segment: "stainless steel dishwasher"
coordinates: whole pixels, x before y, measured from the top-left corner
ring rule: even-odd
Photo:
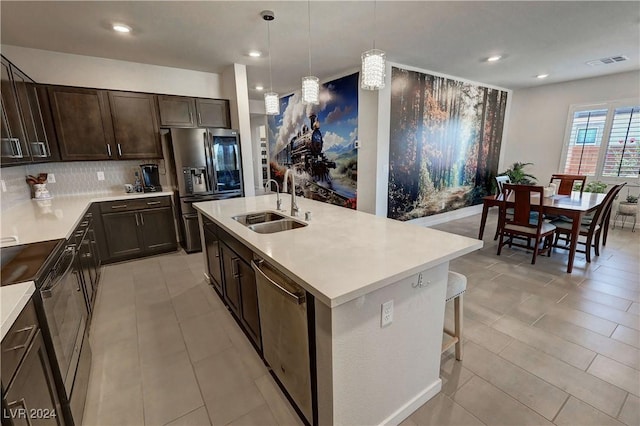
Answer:
[[[280,273],[262,259],[254,259],[251,263],[256,275],[263,353],[264,358],[293,401],[309,423],[313,423],[312,383],[307,314],[307,300],[305,290],[290,279]]]

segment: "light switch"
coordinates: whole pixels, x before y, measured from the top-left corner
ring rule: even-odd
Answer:
[[[97,174],[98,181],[103,181],[105,180],[105,176],[103,171],[98,171]]]

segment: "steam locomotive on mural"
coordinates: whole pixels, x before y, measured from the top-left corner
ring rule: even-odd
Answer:
[[[297,172],[306,171],[314,180],[330,182],[329,169],[336,169],[336,163],[327,159],[323,151],[323,139],[319,123],[315,114],[309,115],[310,123],[310,128],[305,123],[302,128],[280,152],[276,155],[278,163],[288,167],[294,167]]]

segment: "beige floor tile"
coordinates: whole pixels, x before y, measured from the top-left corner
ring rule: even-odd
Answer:
[[[623,426],[620,422],[585,403],[571,396],[554,421],[555,424],[559,426],[571,426],[575,425],[588,426]]]
[[[547,421],[543,417],[489,383],[477,376],[475,376],[453,395],[453,400],[483,422],[487,424],[498,425],[552,425]]]
[[[631,272],[621,270],[607,266],[600,266],[589,274],[589,278],[592,279],[604,282],[620,287],[635,291],[638,291],[638,284],[640,281],[640,275],[639,271]]]
[[[536,295],[533,295],[521,303],[512,307],[506,314],[510,317],[514,318],[528,325],[535,323],[539,318],[552,309],[557,304],[554,300]]]
[[[482,305],[495,311],[503,314],[509,310],[515,305],[517,305],[528,298],[531,294],[515,291],[507,287],[497,288],[497,284],[493,282],[493,288],[487,288],[490,286],[480,285],[465,293],[465,299],[478,304]]]
[[[150,326],[160,318],[162,319],[171,318],[176,318],[173,305],[169,299],[157,302],[149,303],[138,303],[136,306],[136,316],[138,325],[143,327]]]
[[[577,303],[582,299],[590,300],[590,301],[602,304],[619,310],[626,311],[630,308],[632,301],[590,289],[587,287],[579,287],[575,290],[570,292],[566,299],[575,299]]]
[[[623,288],[610,284],[595,280],[588,279],[581,283],[580,286],[587,287],[594,290],[604,293],[636,302],[640,302],[640,291],[632,289]]]
[[[640,424],[640,398],[637,397],[631,394],[629,394],[625,402],[618,418],[622,422],[629,426],[636,426]]]
[[[514,341],[502,352],[500,356],[564,391],[582,400],[611,416],[616,416],[625,399],[626,392],[615,386],[590,374],[569,365],[552,356],[548,355],[518,341]]]
[[[209,284],[203,282],[200,285],[205,296],[205,297],[214,311],[227,310],[222,300],[214,288]]]
[[[591,314],[626,326],[640,331],[640,317],[639,315],[622,311],[594,302],[585,299],[577,300],[568,299],[561,302],[562,303]]]
[[[110,318],[93,318],[90,331],[92,346],[96,345],[96,349],[105,347],[120,340],[133,339],[137,338],[137,333],[135,309],[133,306],[125,309],[119,310]]]
[[[207,411],[205,406],[202,406],[169,423],[166,424],[166,426],[210,426],[211,424]]]
[[[479,304],[477,304],[465,298],[464,307],[464,319],[471,319],[485,324],[490,325],[502,317],[502,314],[492,310],[491,309]]]
[[[617,323],[570,307],[569,305],[557,304],[550,307],[547,316],[553,317],[558,319],[590,330],[603,335],[608,336],[616,329]]]
[[[252,384],[241,387],[235,388],[226,393],[219,395],[214,399],[207,399],[206,404],[210,418],[213,425],[224,425],[247,414],[266,403],[256,385]]]
[[[540,284],[544,285],[552,281],[555,277],[555,275],[531,268],[529,266],[517,265],[496,264],[489,267],[489,269],[508,275],[512,279],[516,280],[524,278],[529,282]],[[527,255],[527,259],[531,260]],[[509,279],[508,277],[503,279]]]
[[[562,299],[567,294],[568,290],[563,288],[547,285],[548,282],[537,281],[529,277],[525,271],[521,271],[523,275],[517,276],[506,274],[501,275],[492,280],[496,284],[532,295],[536,295],[557,301]]]
[[[215,312],[210,312],[205,314],[189,318],[180,323],[181,329],[190,358],[194,363],[224,350],[232,347],[232,343],[221,324],[217,322],[217,316]]]
[[[151,362],[142,365],[144,407],[145,411],[145,424],[164,425],[200,407],[204,404],[197,381],[194,374],[192,366],[186,351],[179,353],[157,357]]]
[[[184,268],[182,269],[177,269],[165,272],[164,278],[168,289],[171,296],[174,297],[198,285],[202,279],[201,275],[197,276],[192,272],[190,268]]]
[[[469,342],[465,347],[465,356],[463,360],[464,366],[480,377],[548,419],[552,421],[566,400],[569,395],[532,374],[473,343]]]
[[[270,409],[277,424],[281,425],[302,426],[303,423],[295,411],[288,402],[285,396],[269,374],[265,374],[265,375],[257,379],[255,383]]]
[[[596,355],[596,353],[585,348],[560,338],[550,333],[529,326],[517,320],[508,317],[504,317],[492,324],[492,327],[518,340],[580,369],[585,370],[590,364]]]
[[[627,310],[627,312],[632,313],[637,315],[640,314],[640,304],[634,302]]]
[[[271,410],[267,404],[264,404],[260,406],[255,408],[246,414],[228,424],[231,426],[253,426],[257,425],[270,426],[277,426],[278,424],[272,414]]]
[[[640,370],[640,351],[633,347],[615,340],[563,321],[550,317],[545,316],[535,324],[535,327],[540,328],[556,335],[566,340],[577,344],[622,363],[630,367]]]
[[[621,325],[618,325],[611,337],[622,342],[640,349],[640,331],[635,330]]]
[[[400,423],[399,422],[399,426],[418,426],[418,424],[417,423],[413,421],[411,417],[408,417]]]
[[[196,285],[172,298],[172,302],[178,319],[181,322],[192,317],[201,315],[206,313],[213,312],[212,308],[200,286]]]
[[[508,345],[513,339],[512,337],[482,323],[470,319],[464,320],[463,329],[463,340],[467,339],[495,353],[498,353]]]
[[[141,382],[141,368],[139,360],[137,339],[125,339],[104,346],[104,348],[93,349],[91,371],[89,385],[90,388],[95,388],[101,396],[108,397],[111,393],[116,392],[122,387],[130,387]]]
[[[224,318],[224,320],[220,321],[235,349],[239,358],[243,365],[246,372],[253,381],[262,376],[267,372],[267,368],[244,333],[235,322],[228,311],[221,311],[216,313],[217,318]]]
[[[157,357],[175,354],[179,352],[186,351],[186,347],[183,338],[181,330],[178,323],[173,316],[168,318],[160,318],[156,321],[138,325],[139,339],[139,352],[142,363],[147,362]]]
[[[621,388],[637,396],[640,396],[640,373],[637,369],[631,368],[618,362],[604,356],[598,355],[587,371],[589,373]]]
[[[142,387],[140,383],[129,386],[121,386],[116,392],[112,392],[108,395],[97,395],[90,388],[87,394],[87,399],[85,405],[85,410],[82,422],[83,426],[139,426],[145,424],[145,420],[143,406]]]
[[[483,423],[464,408],[442,393],[441,392],[413,413],[409,418],[415,425],[426,426],[432,425],[436,426],[455,425],[483,425]]]

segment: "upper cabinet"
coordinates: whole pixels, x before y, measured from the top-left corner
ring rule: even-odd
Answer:
[[[225,100],[198,98],[180,97],[181,96],[158,95],[158,101],[160,120],[160,125],[166,127],[205,127],[230,128],[229,102]]]
[[[50,86],[48,90],[52,113],[59,144],[61,158],[66,161],[75,160],[103,160],[115,158],[117,148],[114,142],[113,127],[110,114],[107,93],[101,90],[59,86]]]
[[[11,74],[10,64],[2,57],[1,68],[1,84],[0,88],[1,100],[1,128],[0,151],[1,161],[3,165],[10,164],[18,164],[30,161],[30,155],[20,115],[20,109],[17,94],[13,82]]]
[[[109,91],[109,100],[116,146],[116,154],[119,159],[147,159],[162,158],[162,152],[158,122],[155,95],[142,93],[128,92],[119,92]]]

